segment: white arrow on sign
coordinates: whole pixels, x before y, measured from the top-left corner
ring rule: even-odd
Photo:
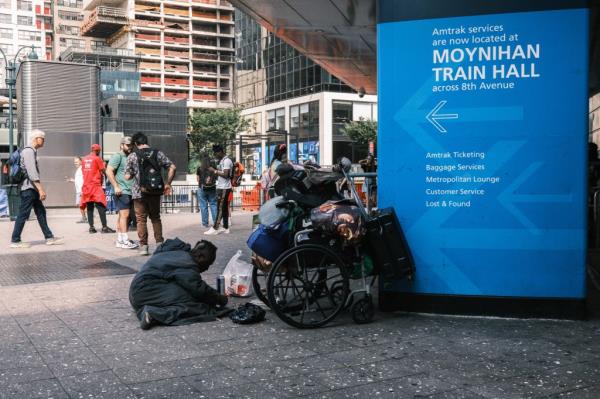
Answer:
[[[437,120],[454,119],[458,119],[459,115],[455,113],[453,114],[438,114],[437,112],[441,110],[447,102],[446,100],[442,100],[426,115],[426,119],[441,133],[446,133],[447,131]]]

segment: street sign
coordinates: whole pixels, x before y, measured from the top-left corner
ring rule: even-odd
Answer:
[[[460,6],[470,1],[453,3],[452,17],[420,15],[411,20],[391,20],[390,13],[378,24],[379,150],[379,207],[395,206],[416,262],[417,273],[413,282],[383,282],[382,291],[407,294],[580,300],[585,296],[588,39],[588,10],[584,8],[544,10],[507,10],[494,1],[478,15],[460,16]],[[380,0],[380,14],[395,4],[416,2]],[[428,0],[430,7],[449,2]]]

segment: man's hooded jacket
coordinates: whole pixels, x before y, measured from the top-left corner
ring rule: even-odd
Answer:
[[[216,290],[203,281],[200,274],[201,270],[190,254],[191,246],[177,238],[167,240],[157,248],[153,255],[135,276],[131,284],[129,294],[130,302],[140,320],[144,312],[148,312],[153,320],[165,325],[181,325],[204,321],[213,321],[217,316],[221,316],[227,311],[215,309],[219,295]]]

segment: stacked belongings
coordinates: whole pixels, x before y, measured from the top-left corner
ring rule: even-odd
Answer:
[[[253,263],[258,267],[264,271],[268,271],[271,267],[273,262],[288,248],[290,240],[290,229],[289,222],[291,211],[284,205],[288,202],[281,196],[277,196],[266,202],[261,208],[259,215],[260,224],[256,230],[251,234],[247,241],[247,245],[254,252]]]

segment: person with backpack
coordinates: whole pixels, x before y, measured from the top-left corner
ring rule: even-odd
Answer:
[[[21,202],[18,215],[13,230],[11,240],[11,248],[28,248],[32,245],[21,241],[21,235],[27,220],[33,207],[39,225],[44,235],[46,241],[46,245],[59,245],[65,243],[61,237],[55,237],[49,228],[47,223],[46,212],[43,202],[46,198],[46,193],[40,179],[40,172],[37,157],[37,153],[38,149],[43,147],[45,142],[45,133],[39,129],[35,129],[30,133],[31,145],[16,151],[11,154],[10,159],[11,169],[10,176],[13,184],[19,184]]]
[[[209,171],[210,161],[209,157],[204,157],[201,161],[200,165],[197,169],[197,183],[198,181],[197,197],[200,210],[203,227],[209,227],[209,206],[213,224],[217,219],[217,212],[216,182],[217,178],[216,173]]]
[[[97,209],[102,225],[101,233],[113,233],[116,231],[107,226],[107,220],[106,216],[107,208],[107,201],[105,192],[102,186],[103,178],[105,167],[104,161],[100,158],[101,146],[98,144],[92,144],[90,153],[82,159],[82,165],[83,183],[81,199],[81,205],[87,207],[87,216],[89,227],[89,234],[98,233],[94,226],[94,207]]]
[[[148,137],[139,131],[132,138],[135,149],[128,157],[125,172],[125,180],[134,179],[131,188],[137,222],[137,231],[139,239],[139,254],[145,256],[149,255],[147,220],[149,216],[152,223],[155,241],[158,245],[164,241],[162,233],[162,223],[160,217],[161,196],[171,194],[171,184],[175,176],[176,167],[162,151],[151,148],[148,144]],[[167,169],[167,181],[165,185],[162,175],[162,169]]]
[[[133,182],[124,178],[128,155],[133,151],[133,142],[131,136],[124,136],[120,142],[120,152],[113,155],[110,160],[106,171],[106,175],[114,190],[113,201],[118,212],[117,227],[117,233],[116,248],[133,249],[138,248],[138,244],[129,239],[127,232],[128,230],[128,222],[132,197],[131,187]]]

